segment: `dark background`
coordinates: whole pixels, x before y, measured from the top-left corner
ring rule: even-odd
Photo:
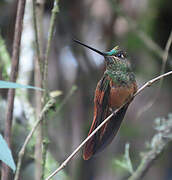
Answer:
[[[147,81],[159,75],[162,67],[162,53],[164,49],[172,28],[172,0],[93,0],[63,0],[59,2],[59,10],[49,59],[48,76],[48,85],[50,90],[61,90],[64,94],[60,97],[59,102],[63,100],[71,89],[73,85],[77,85],[77,91],[73,94],[59,113],[48,120],[48,133],[50,142],[49,147],[52,157],[60,163],[72,152],[87,135],[93,116],[93,104],[94,92],[97,83],[103,74],[104,68],[103,58],[97,54],[78,45],[72,42],[72,38],[76,38],[89,45],[103,51],[107,51],[118,45],[127,51],[139,87]],[[71,161],[57,179],[108,180],[119,180],[126,179],[129,175],[126,171],[118,166],[114,164],[115,159],[120,157],[124,152],[126,142],[130,142],[130,153],[134,168],[136,168],[140,161],[140,152],[145,150],[146,142],[150,140],[155,132],[153,129],[153,120],[158,117],[165,116],[171,111],[172,103],[172,77],[164,78],[164,80],[155,102],[154,101],[160,83],[156,83],[152,87],[148,88],[135,98],[128,110],[123,123],[118,134],[110,146],[100,154],[94,158],[88,161],[83,161],[81,152]],[[0,0],[0,31],[1,35],[5,41],[7,48],[11,54],[15,21],[17,0]],[[24,29],[27,39],[23,41],[22,49],[30,42],[30,49],[22,50],[20,62],[19,80],[24,79],[22,69],[25,73],[29,72],[27,79],[28,83],[33,84],[34,80],[34,70],[33,65],[34,57],[33,55],[34,47],[32,43],[33,33],[28,33],[33,31],[32,18],[26,21],[26,25]],[[154,179],[159,180],[168,180],[172,179],[171,173],[171,164],[172,164],[171,151],[172,147],[170,143],[169,145],[161,156],[150,169],[144,178],[146,180]],[[25,111],[21,108],[21,113],[15,115],[13,146],[13,153],[17,153],[27,133],[26,131],[28,122],[25,117]],[[34,145],[30,145],[26,154],[22,168],[22,176],[25,180],[29,179],[33,179],[34,163],[32,155]],[[43,43],[46,48],[47,34],[48,30],[51,10],[53,5],[52,1],[46,1],[43,17],[43,21],[44,25],[43,29],[44,39]],[[3,74],[3,69],[8,66],[0,60],[0,78],[6,80]],[[164,70],[167,71],[171,69],[172,65],[171,53]],[[31,2],[28,1],[28,11],[24,14],[27,16],[32,16]],[[1,104],[6,102],[6,91],[1,91]],[[0,130],[3,134],[4,115],[0,116],[1,125]],[[34,105],[32,96],[29,92],[27,98]],[[146,108],[148,104],[153,101],[153,106]],[[1,108],[2,113],[6,106]],[[28,61],[23,60],[29,57]],[[25,62],[22,66],[22,61]]]

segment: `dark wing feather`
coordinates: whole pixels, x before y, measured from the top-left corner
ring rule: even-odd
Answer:
[[[119,129],[121,123],[128,107],[128,103],[115,115],[95,134],[86,144],[84,149],[83,158],[86,160],[90,159],[91,157],[92,156],[101,151],[110,143],[116,134]],[[95,103],[94,108],[94,117],[93,122],[88,135],[92,133],[96,127],[101,124],[106,117],[111,114],[110,110],[109,109],[109,102],[110,86],[110,82],[109,77],[105,75],[99,82],[96,89],[94,103]]]
[[[110,120],[106,123],[104,128],[104,132],[100,139],[98,144],[97,145],[95,153],[101,152],[110,142],[111,144],[111,142],[116,135],[120,127],[122,121],[124,117],[129,104],[126,104],[125,106],[116,113],[116,115],[112,116]],[[110,113],[109,114],[110,116]]]

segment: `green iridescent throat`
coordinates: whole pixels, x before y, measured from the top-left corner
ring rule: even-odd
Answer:
[[[133,82],[135,81],[135,77],[133,72],[131,70],[128,64],[123,62],[124,63],[119,62],[119,63],[114,64],[109,67],[107,67],[107,71],[106,69],[105,74],[107,74],[112,80],[116,85],[128,85]]]

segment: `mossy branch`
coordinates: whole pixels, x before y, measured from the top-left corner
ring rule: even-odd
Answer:
[[[167,119],[163,118],[157,118],[155,121],[156,125],[155,128],[157,130],[157,134],[154,135],[151,141],[150,146],[150,150],[144,153],[143,153],[140,165],[138,167],[134,173],[127,179],[130,180],[139,180],[143,177],[154,161],[158,158],[160,154],[164,149],[167,144],[171,141],[172,141],[172,114],[169,114],[168,118]]]
[[[57,17],[57,13],[59,12],[58,4],[58,0],[54,0],[54,4],[51,15],[50,24],[48,32],[48,37],[46,49],[44,62],[43,75],[43,87],[45,90],[43,95],[44,103],[48,102],[47,101],[48,93],[48,89],[47,85],[48,81],[48,60],[50,52],[51,45],[53,37],[54,30],[55,26],[55,22]],[[47,125],[45,121],[43,121],[44,141],[43,139],[43,150],[42,167],[42,179],[44,179],[44,174],[46,161],[46,157],[48,145],[48,143],[46,135],[47,129]]]

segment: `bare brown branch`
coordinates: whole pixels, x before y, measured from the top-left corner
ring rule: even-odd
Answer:
[[[14,38],[13,42],[12,59],[12,65],[10,77],[10,81],[15,82],[17,78],[19,61],[20,47],[21,38],[23,23],[24,12],[25,8],[25,4],[26,0],[19,0],[18,3],[16,20],[15,27]],[[15,89],[9,89],[8,94],[8,101],[6,119],[5,124],[5,128],[4,137],[10,148],[11,146],[11,131],[13,115],[13,109],[14,103]],[[7,180],[9,179],[9,175],[10,169],[4,163],[2,167],[2,172],[1,179],[3,180]]]

